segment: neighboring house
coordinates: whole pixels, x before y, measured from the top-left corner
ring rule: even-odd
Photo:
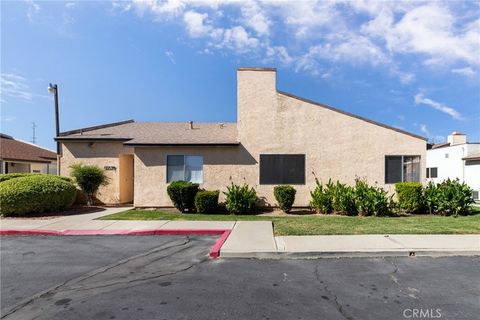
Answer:
[[[35,173],[56,174],[57,156],[55,152],[24,141],[17,140],[10,136],[4,134],[0,134],[1,138],[0,145],[0,161],[1,173]]]
[[[454,131],[448,138],[446,143],[429,145],[427,152],[427,157],[426,161],[427,165],[426,173],[427,181],[432,181],[436,183],[440,182],[448,178],[453,179],[457,179],[469,185],[474,191],[474,198],[479,200],[480,182],[480,143],[468,143],[466,135]]]
[[[106,169],[111,184],[101,189],[99,199],[107,203],[122,203],[133,202],[136,207],[158,207],[172,205],[166,191],[169,181],[185,180],[199,183],[204,189],[225,191],[230,183],[242,184],[247,183],[256,189],[263,205],[277,205],[272,192],[275,184],[293,184],[297,190],[295,206],[308,206],[311,192],[315,187],[315,177],[326,183],[329,178],[352,184],[358,176],[391,190],[394,183],[400,181],[425,181],[426,140],[420,136],[277,90],[276,83],[276,69],[266,68],[239,68],[237,72],[237,123],[208,123],[136,122],[132,120],[65,132],[56,137],[62,148],[61,175],[69,175],[69,165],[78,162],[98,165]]]

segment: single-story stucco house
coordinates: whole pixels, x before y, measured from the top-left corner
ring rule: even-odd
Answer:
[[[50,150],[31,143],[16,139],[14,137],[0,133],[0,173],[32,173],[57,174],[57,154]]]
[[[238,184],[247,183],[255,188],[264,205],[276,206],[272,188],[279,184],[293,184],[297,190],[295,206],[308,206],[311,192],[315,186],[315,177],[326,182],[329,178],[352,184],[357,176],[391,190],[394,183],[401,181],[425,181],[426,138],[361,117],[338,109],[276,90],[276,68],[238,68],[237,73],[237,123],[157,122],[136,122],[131,120],[64,132],[55,139],[61,143],[61,175],[69,175],[69,165],[76,163],[95,164],[105,169],[110,179],[110,184],[100,190],[99,199],[107,204],[132,203],[137,207],[159,207],[172,205],[166,191],[169,181],[184,180],[199,183],[204,189],[225,191],[230,182]]]

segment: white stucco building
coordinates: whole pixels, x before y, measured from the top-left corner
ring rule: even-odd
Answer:
[[[427,169],[426,173],[427,181],[432,181],[437,183],[447,179],[447,178],[454,179],[458,178],[462,182],[467,183],[474,191],[474,198],[479,200],[480,184],[480,143],[468,143],[466,135],[454,131],[448,138],[446,143],[432,145],[427,151],[426,162]]]

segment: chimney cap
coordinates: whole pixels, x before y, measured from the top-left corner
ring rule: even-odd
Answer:
[[[464,134],[458,131],[454,131],[453,130],[452,135],[464,135]]]
[[[250,67],[240,67],[236,70],[239,71],[266,71],[275,72],[278,70],[275,68],[268,68]]]

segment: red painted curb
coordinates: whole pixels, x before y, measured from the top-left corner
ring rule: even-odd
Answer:
[[[59,231],[45,230],[25,229],[3,229],[5,230],[0,230],[0,235],[3,236],[38,236],[57,235],[61,235],[63,234]]]
[[[224,243],[227,239],[231,232],[231,230],[224,230],[224,231],[220,237],[210,251],[209,256],[212,258],[218,258],[220,254],[220,250]]]
[[[209,255],[212,258],[218,258],[220,253],[220,249],[232,231],[228,229],[173,229],[169,230],[159,229],[131,230],[101,230],[89,229],[79,230],[69,229],[61,231],[26,229],[4,229],[0,231],[0,236],[69,236],[78,235],[82,236],[89,235],[221,235],[215,244],[210,250]]]

